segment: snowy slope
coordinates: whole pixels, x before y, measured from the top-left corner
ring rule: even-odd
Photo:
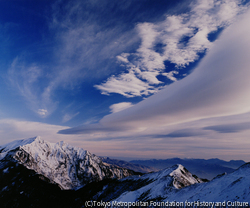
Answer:
[[[36,137],[31,139],[15,141],[0,147],[0,160],[6,159],[6,157],[15,159],[18,163],[22,164],[29,169],[31,169],[44,176],[56,183],[60,185],[62,189],[69,189],[78,188],[90,182],[103,180],[105,178],[116,178],[120,179],[134,173],[132,171],[102,162],[100,158],[81,148],[71,146],[63,142],[55,143],[50,143],[43,140],[39,137]]]
[[[204,201],[208,202],[210,201],[214,202],[227,201],[236,202],[234,201],[245,202],[250,202],[250,163],[247,163],[232,173],[217,177],[210,182],[192,186],[184,188],[175,193],[169,194],[165,199],[165,201],[170,201],[174,200],[183,201],[187,200],[191,202],[201,200],[199,201]]]
[[[185,159],[177,158],[170,158],[168,159],[162,159],[140,160],[136,160],[130,161],[130,163],[142,165],[157,168],[155,169],[161,170],[172,166],[176,164],[181,164],[186,168],[193,174],[197,175],[200,178],[205,178],[209,180],[211,180],[218,175],[221,174],[226,173],[224,172],[230,173],[234,171],[245,163],[245,161],[241,160],[236,160],[226,161],[215,158],[213,159],[197,159],[183,158]]]
[[[149,174],[143,176],[140,178],[147,177],[153,182],[132,191],[127,191],[112,201],[125,202],[148,201],[183,202],[184,205],[186,202],[197,203],[195,204],[188,204],[192,207],[198,205],[202,206],[202,204],[197,204],[198,203],[218,202],[225,203],[229,208],[237,205],[240,207],[249,207],[245,204],[250,204],[250,163],[247,163],[232,173],[221,175],[209,182],[201,183],[200,179],[195,178],[188,172],[186,172],[184,167],[180,165],[176,169],[174,165],[172,168],[166,169],[157,173]],[[132,177],[136,180],[134,176],[133,176],[121,180],[125,181]],[[209,207],[213,207],[211,203]]]
[[[27,139],[14,141],[4,145],[0,146],[0,160],[4,158],[8,152],[17,148],[21,146],[25,146],[24,145],[32,143],[37,138],[35,137],[33,138]]]
[[[194,184],[203,182],[202,180],[194,176],[187,170],[181,165],[175,165],[175,166],[163,170],[158,172],[154,173],[147,174],[140,177],[132,176],[121,180],[123,181],[130,180],[145,180],[150,181],[150,183],[136,190],[123,193],[121,196],[114,200],[115,201],[131,202],[138,201],[156,200],[160,200],[166,197],[170,192],[175,192],[181,188]]]

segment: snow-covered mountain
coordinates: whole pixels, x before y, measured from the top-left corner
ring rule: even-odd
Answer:
[[[198,183],[188,174],[184,181],[188,180],[187,181],[187,185],[184,187],[179,186],[177,180],[172,183],[170,176],[176,176],[183,181],[183,166],[179,166],[179,167],[164,178],[160,177],[152,183],[133,191],[126,191],[114,200],[112,201],[121,202],[152,201],[156,202],[158,201],[162,202],[166,202],[165,205],[170,202],[180,202],[179,206],[185,205],[191,207],[201,206],[202,207],[249,207],[250,203],[250,163],[246,163],[238,169],[232,173],[220,175],[215,178],[211,181],[202,183]],[[170,169],[166,169],[165,171],[170,172]],[[164,203],[160,205],[164,206]]]
[[[187,187],[178,191],[179,192],[169,194],[165,199],[165,201],[171,201],[177,199],[179,201],[183,201],[187,200],[191,202],[194,201],[218,202],[222,201],[230,201],[228,205],[229,207],[234,205],[235,206],[234,202],[248,202],[250,205],[250,163],[247,163],[242,166],[232,173],[218,176],[211,181],[210,182],[192,186]],[[237,207],[242,207],[241,205]],[[247,206],[242,206],[245,207]]]
[[[186,168],[179,164],[180,165],[175,165],[170,168],[167,168],[161,171],[144,175],[141,177],[129,177],[121,180],[121,181],[132,180],[136,181],[137,180],[145,180],[150,182],[146,185],[133,191],[123,193],[122,195],[115,199],[115,201],[122,201],[127,202],[132,201],[140,201],[155,200],[159,200],[167,197],[168,194],[174,192],[187,186],[199,183],[203,183],[203,181],[197,177],[191,174]]]
[[[132,201],[145,201],[149,199],[154,200],[159,200],[166,195],[171,192],[193,184],[199,183],[203,183],[203,181],[190,173],[181,165],[177,165],[158,172],[153,173],[145,174],[141,176],[130,176],[119,180],[105,181],[100,182],[102,183],[89,184],[81,189],[78,190],[78,193],[82,193],[79,195],[86,195],[91,188],[91,187],[95,187],[95,191],[92,192],[91,195],[87,195],[85,199],[91,199],[97,201],[104,201],[108,202],[113,201],[125,201],[123,202]]]
[[[181,164],[191,172],[201,178],[205,178],[209,180],[211,180],[218,175],[221,174],[226,173],[224,172],[230,173],[234,171],[241,166],[246,163],[245,161],[241,160],[234,160],[226,161],[215,158],[211,159],[197,159],[183,158],[185,159],[177,158],[171,158],[167,159],[162,159],[140,160],[136,160],[130,161],[130,163],[138,165],[148,166],[152,168],[154,168],[159,171],[168,167],[170,167],[176,164]]]
[[[63,142],[55,143],[50,143],[43,140],[39,137],[31,138],[32,139],[14,141],[0,147],[0,161],[6,158],[17,161],[18,163],[23,165],[27,168],[33,170],[37,173],[47,177],[51,182],[59,185],[63,189],[71,189],[78,188],[92,181],[100,181],[106,178],[115,178],[120,179],[133,174],[133,171],[113,165],[105,163],[97,156],[81,148],[71,146]]]
[[[250,197],[250,163],[245,164],[232,173],[218,176],[211,181],[206,181],[201,179],[189,172],[186,168],[179,164],[160,171],[146,174],[136,175],[133,171],[103,162],[101,158],[94,155],[83,149],[71,146],[63,142],[55,143],[49,143],[37,137],[31,139],[15,141],[0,147],[0,201],[1,207],[57,207],[78,208],[85,206],[86,201],[106,202],[117,207],[117,204],[112,203],[141,201],[146,203],[155,202],[181,202],[185,205],[191,205],[188,207],[194,207],[204,202],[222,202],[229,203],[227,207],[249,207]],[[154,207],[154,204],[148,204],[149,206]]]

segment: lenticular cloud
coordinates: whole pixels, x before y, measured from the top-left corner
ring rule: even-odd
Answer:
[[[133,106],[122,111],[105,116],[99,123],[60,131],[60,133],[83,133],[99,131],[143,130],[157,126],[162,126],[205,118],[233,115],[250,112],[250,81],[249,83],[250,72],[249,68],[250,64],[249,53],[250,55],[250,28],[248,22],[250,18],[250,10],[234,24],[224,31],[216,43],[211,48],[206,56],[192,74],[185,78],[168,86],[156,94]]]

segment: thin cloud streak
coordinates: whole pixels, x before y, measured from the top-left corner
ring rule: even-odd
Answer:
[[[122,131],[91,132],[88,134],[81,135],[83,141],[94,142],[102,142],[108,145],[112,145],[112,148],[107,149],[109,156],[118,156],[122,155],[125,157],[144,158],[161,158],[180,157],[184,158],[189,157],[194,158],[198,158],[202,157],[207,159],[216,157],[227,160],[236,159],[243,159],[249,162],[249,157],[248,150],[250,147],[249,135],[250,131],[249,129],[243,129],[232,134],[226,132],[222,133],[217,131],[206,129],[206,127],[223,125],[224,126],[236,126],[239,128],[250,122],[250,113],[245,114],[223,117],[211,118],[165,126],[153,127],[140,132]],[[204,151],[205,149],[209,151]]]
[[[236,133],[241,131],[248,130],[250,129],[250,122],[246,122],[244,123],[228,124],[219,125],[209,126],[208,126],[203,129],[207,130],[211,130],[221,133]]]
[[[63,122],[64,123],[69,121],[78,115],[80,112],[76,112],[78,113],[72,114],[66,113],[63,117],[62,123]]]
[[[162,135],[156,135],[156,139],[157,137],[160,138],[166,138],[171,137],[171,138],[188,137],[192,137],[203,136],[205,133],[206,132],[198,129],[180,129],[175,131],[168,133],[170,134]]]

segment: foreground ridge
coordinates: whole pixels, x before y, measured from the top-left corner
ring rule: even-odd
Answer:
[[[177,178],[174,179],[173,186],[169,185],[167,186],[159,181],[159,182],[150,184],[139,189],[133,191],[125,192],[113,201],[131,202],[142,201],[158,201],[163,202],[164,207],[169,202],[182,202],[178,205],[182,206],[197,207],[197,206],[206,207],[249,207],[250,197],[250,163],[246,163],[232,173],[219,175],[211,181],[206,182],[202,183],[194,183],[190,185],[183,187],[176,186],[176,181],[178,185],[178,177],[183,179],[183,175],[178,176],[183,167],[181,166],[168,175],[177,175]]]

